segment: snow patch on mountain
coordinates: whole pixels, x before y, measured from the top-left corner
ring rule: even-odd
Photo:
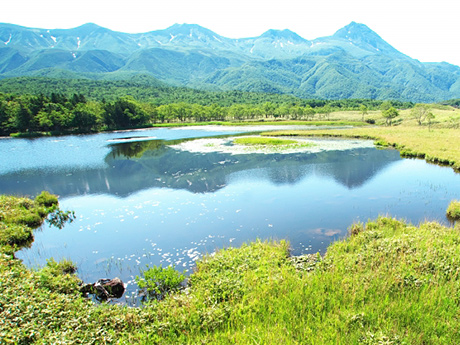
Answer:
[[[5,42],[3,43],[6,45],[7,45],[11,42],[12,34],[10,34],[9,39]]]

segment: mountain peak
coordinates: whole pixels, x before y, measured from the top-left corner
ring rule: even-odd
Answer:
[[[86,23],[76,28],[79,29],[92,29],[92,30],[96,29],[101,28],[100,26],[94,23],[91,22],[87,23]]]
[[[306,42],[308,41],[289,29],[280,30],[270,29],[261,35],[260,37],[275,39],[283,39],[295,42],[295,43]]]
[[[371,37],[381,39],[374,31],[364,24],[356,23],[354,21],[339,30],[332,36],[337,38],[354,39],[366,37]]]
[[[62,34],[67,32],[81,36],[85,36],[93,34],[95,32],[111,32],[111,30],[98,25],[94,23],[87,23],[80,26],[76,27],[72,29],[56,29],[50,30],[55,33],[60,33]]]
[[[392,54],[397,53],[402,54],[394,48],[384,40],[376,33],[367,26],[363,24],[357,23],[353,21],[348,25],[337,31],[332,37],[333,38],[346,40],[356,45],[364,48],[367,46],[368,49]]]
[[[175,35],[184,35],[188,36],[192,33],[198,33],[203,34],[209,36],[219,36],[218,34],[197,24],[188,24],[186,23],[180,24],[177,23],[167,28],[166,31],[170,32]]]

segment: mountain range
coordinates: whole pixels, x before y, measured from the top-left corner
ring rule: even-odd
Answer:
[[[212,90],[235,90],[291,94],[298,97],[307,98],[341,99],[346,98],[393,99],[417,102],[432,102],[460,97],[460,67],[446,63],[423,63],[396,50],[366,25],[352,22],[331,36],[308,40],[289,30],[270,30],[257,37],[237,39],[226,38],[198,25],[176,24],[166,29],[136,34],[117,32],[90,23],[71,29],[46,29],[30,28],[9,24],[0,24],[0,78],[24,76],[41,76],[65,78],[110,79],[123,79],[141,74],[152,76],[170,85]]]

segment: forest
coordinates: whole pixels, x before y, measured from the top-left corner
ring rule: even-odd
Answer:
[[[65,133],[86,133],[107,130],[146,127],[160,123],[202,122],[217,121],[234,121],[270,119],[308,120],[319,119],[328,120],[330,113],[339,110],[379,109],[384,101],[361,99],[330,100],[304,99],[284,95],[255,93],[238,91],[216,92],[194,90],[186,88],[155,86],[146,81],[121,82],[74,80],[62,80],[50,81],[46,78],[31,78],[27,84],[27,77],[0,83],[0,110],[0,134],[50,132],[54,134]],[[401,109],[411,108],[414,104],[410,102],[390,101],[393,107]],[[44,83],[55,87],[43,88]]]

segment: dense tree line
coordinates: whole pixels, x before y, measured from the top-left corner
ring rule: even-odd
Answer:
[[[269,101],[277,104],[297,104],[302,106],[309,105],[314,108],[323,106],[327,104],[334,108],[347,109],[358,109],[360,104],[364,104],[370,109],[379,109],[382,100],[360,99],[326,100],[318,99],[304,99],[284,94],[275,94],[256,92],[247,92],[235,90],[231,91],[206,91],[183,87],[172,87],[160,82],[153,77],[139,75],[128,80],[100,80],[78,79],[63,79],[39,77],[25,77],[11,78],[0,80],[0,92],[21,95],[25,94],[50,96],[54,93],[63,94],[70,98],[74,93],[84,94],[87,99],[93,101],[114,101],[119,98],[128,95],[140,102],[146,102],[158,105],[177,103],[194,103],[206,106],[214,104],[225,107],[235,104],[244,104],[259,105]],[[394,101],[396,108],[408,108],[413,103]]]
[[[250,103],[236,103],[226,106],[214,103],[204,105],[199,103],[183,102],[160,104],[156,102],[139,101],[130,96],[121,96],[112,101],[103,101],[88,100],[86,96],[80,93],[69,95],[54,92],[47,96],[43,94],[31,95],[0,94],[0,135],[6,135],[17,132],[53,132],[57,133],[68,132],[84,133],[104,130],[143,127],[158,123],[181,122],[193,122],[235,120],[251,120],[267,118],[298,120],[328,120],[330,114],[334,111],[344,109],[376,109],[382,102],[370,100],[350,100],[336,101],[295,99],[288,102],[280,103],[269,101],[262,102],[258,104]],[[402,107],[406,105],[398,102],[391,102],[394,107]]]

